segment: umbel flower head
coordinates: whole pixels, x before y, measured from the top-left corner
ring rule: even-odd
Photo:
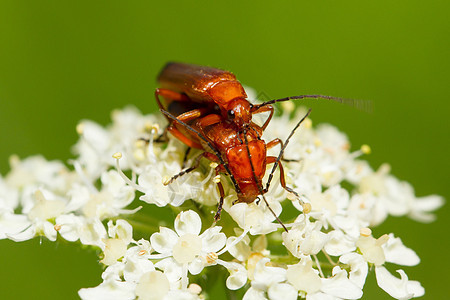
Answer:
[[[168,179],[181,171],[186,146],[170,136],[168,142],[160,143],[155,141],[166,124],[160,115],[144,115],[132,107],[112,112],[112,124],[103,127],[91,121],[83,121],[76,127],[80,137],[74,148],[76,156],[67,166],[57,161],[48,161],[39,155],[22,160],[11,156],[11,172],[0,177],[0,237],[18,242],[44,236],[51,241],[62,239],[102,250],[99,262],[105,267],[100,285],[79,290],[81,299],[203,299],[210,295],[211,282],[223,279],[227,289],[238,292],[245,299],[361,299],[368,272],[374,271],[379,287],[396,299],[407,299],[424,295],[424,290],[420,283],[409,279],[401,268],[394,267],[398,275],[389,272],[385,265],[414,266],[420,262],[419,257],[391,232],[376,237],[372,233],[371,228],[384,222],[388,216],[405,216],[426,223],[434,219],[432,212],[444,204],[440,196],[416,197],[411,186],[391,175],[389,165],[383,165],[374,171],[361,157],[371,151],[366,145],[351,153],[347,136],[332,126],[324,124],[314,127],[308,117],[292,138],[283,155],[291,161],[284,162],[287,184],[300,195],[300,199],[282,189],[277,172],[265,197],[273,212],[282,219],[289,232],[284,231],[264,201],[233,204],[237,196],[226,175],[216,176],[213,164],[202,163],[195,171],[180,177],[167,185]],[[282,115],[274,118],[262,137],[266,142],[278,138],[285,140],[290,130],[307,111],[286,104]],[[212,223],[219,196],[216,181],[223,183],[226,197],[221,222]],[[284,219],[284,210],[297,211],[293,219]],[[199,152],[190,154],[186,166],[192,164]],[[270,149],[268,154],[278,156],[277,149]],[[154,214],[144,213],[150,205]],[[163,215],[173,216],[171,220],[159,216]]]

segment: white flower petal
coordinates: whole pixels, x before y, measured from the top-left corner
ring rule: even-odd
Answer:
[[[123,241],[125,240],[115,239],[108,239],[105,241],[104,258],[100,261],[104,264],[107,265],[111,265],[116,263],[118,259],[122,258],[125,254],[127,250],[127,244]]]
[[[57,232],[53,224],[47,221],[43,222],[43,232],[45,236],[46,237],[51,241],[56,241]]]
[[[400,238],[396,238],[393,234],[390,234],[387,243],[382,246],[385,254],[386,260],[388,262],[394,263],[399,265],[412,266],[419,265],[420,259],[415,252],[411,249],[404,246]]]
[[[340,262],[350,265],[349,279],[362,289],[364,285],[368,272],[368,264],[360,254],[354,253],[347,253],[349,254],[342,255],[339,259]]]
[[[162,260],[156,263],[155,266],[156,267],[164,271],[165,276],[166,275],[170,282],[177,282],[182,276],[182,267],[180,264],[176,263],[174,259],[170,257]]]
[[[125,255],[124,261],[125,265],[123,269],[123,276],[126,281],[137,282],[142,275],[147,272],[156,270],[153,263],[145,257],[145,255],[140,256],[138,251],[132,254],[129,252],[134,252],[131,247]],[[138,246],[133,248],[139,248]]]
[[[182,212],[176,217],[175,222],[175,231],[179,234],[177,235],[181,236],[185,234],[192,234],[197,235],[200,233],[201,229],[201,220],[198,214],[191,210],[186,211]]]
[[[18,232],[14,232],[8,233],[5,235],[10,239],[16,242],[19,242],[28,240],[33,238],[36,234],[36,227],[31,225],[31,222],[28,226],[27,223],[22,223],[22,225],[26,225],[26,227],[25,227]]]
[[[160,173],[154,168],[150,168],[138,177],[138,184],[145,190],[145,194],[139,197],[139,199],[148,203],[155,204],[160,207],[163,207],[170,203],[170,199],[167,191],[167,187],[162,184],[162,177]]]
[[[308,294],[313,294],[319,291],[322,285],[322,283],[317,271],[312,268],[312,260],[304,258],[298,264],[292,265],[288,265],[287,274],[286,272],[287,281],[294,286],[297,290],[305,292]]]
[[[345,299],[360,299],[363,294],[362,290],[357,285],[347,278],[347,273],[345,270],[341,270],[338,266],[333,269],[333,276],[330,278],[322,278],[322,284],[321,291],[327,294],[337,297]]]
[[[139,280],[139,283],[137,284],[135,292],[137,297],[141,300],[154,300],[163,299],[168,293],[170,289],[170,284],[167,278],[162,272],[158,271],[150,271],[150,272],[143,274]]]
[[[188,268],[189,272],[194,275],[196,275],[200,273],[203,269],[205,265],[205,263],[201,257],[197,257],[189,263]]]
[[[57,217],[55,221],[56,225],[60,226],[59,233],[62,237],[68,241],[73,242],[77,241],[78,240],[80,236],[78,230],[82,227],[83,223],[83,218],[78,216],[76,216],[73,214],[69,214],[67,215],[62,215],[58,217]]]
[[[306,300],[340,300],[342,299],[331,295],[330,295],[320,292],[309,295],[310,294],[306,295]]]
[[[272,222],[276,219],[261,200],[259,206],[254,202],[249,204],[245,203],[238,203],[234,205],[229,209],[229,213],[242,229],[246,230],[250,230],[250,234],[254,235],[261,234],[266,234],[278,230],[277,225]],[[280,215],[282,208],[278,201],[273,201],[268,203],[273,211],[274,211],[276,215]]]
[[[94,245],[98,246],[103,249],[104,245],[103,239],[107,238],[107,233],[105,227],[99,219],[94,219],[86,220],[86,218],[82,224],[81,228],[79,228],[80,240],[81,243],[87,245]]]
[[[123,240],[126,244],[128,244],[132,241],[133,237],[132,236],[133,232],[132,231],[132,227],[127,221],[119,219],[115,222],[115,226],[112,221],[108,221],[108,234],[111,238],[115,238]]]
[[[188,234],[190,233],[182,235],[174,246],[172,252],[173,257],[178,263],[183,264],[192,262],[201,252],[202,246],[202,241],[200,237],[194,234]]]
[[[443,197],[435,195],[431,195],[424,197],[416,198],[413,202],[411,206],[411,211],[409,214],[410,217],[415,220],[421,222],[429,222],[434,221],[436,217],[431,212],[441,207],[445,202]]]
[[[264,291],[251,287],[250,287],[244,295],[243,298],[243,300],[267,300],[267,298],[265,296],[265,295]]]
[[[255,269],[253,273],[254,278],[252,282],[252,286],[259,289],[266,290],[269,286],[273,284],[282,282],[286,280],[286,269],[278,267],[274,267],[268,266],[270,260],[267,258],[262,258],[256,265]]]
[[[206,229],[200,236],[201,237],[203,242],[202,245],[202,251],[207,252],[217,252],[221,249],[222,249],[226,242],[226,236],[224,233],[220,233],[220,231],[222,227],[218,226],[214,226],[214,227]]]
[[[17,236],[21,233],[29,228],[31,228],[32,224],[25,215],[15,214],[10,211],[5,211],[0,214],[0,239],[11,237],[13,238]],[[31,239],[35,234],[32,230],[28,232],[29,238],[27,238],[27,233],[21,238]]]
[[[327,243],[324,247],[325,250],[329,255],[336,256],[342,255],[353,251],[356,250],[355,241],[350,238],[349,236],[345,235],[342,231],[338,230],[334,230],[328,233],[329,239]]]
[[[231,290],[235,290],[239,289],[245,285],[247,281],[247,272],[246,268],[242,265],[238,263],[232,262],[230,262],[225,265],[230,273],[230,276],[227,278],[226,283],[227,288]]]
[[[375,268],[375,272],[378,285],[386,292],[394,298],[399,299],[409,299],[415,297],[419,297],[425,294],[424,288],[416,281],[409,281],[407,276],[403,270],[397,270],[401,277],[400,279],[394,276],[384,267],[380,266]]]
[[[248,236],[245,237],[240,241],[236,244],[230,247],[239,237],[237,237],[231,236],[233,237],[229,237],[226,241],[227,248],[229,253],[235,258],[240,261],[244,261],[249,257],[251,253],[251,249],[249,245],[250,240]]]
[[[19,203],[19,192],[17,189],[7,185],[4,179],[3,179],[0,174],[0,210],[5,210],[12,211],[18,207]]]
[[[165,254],[167,253],[171,253],[174,246],[177,242],[179,237],[174,231],[168,228],[164,227],[160,227],[160,232],[155,233],[151,235],[150,240],[152,248],[156,250],[157,252]]]
[[[365,260],[378,266],[385,263],[385,255],[383,250],[382,245],[378,240],[371,236],[360,236],[356,242],[356,246],[358,247],[362,254]]]
[[[135,299],[134,289],[136,285],[126,282],[121,282],[113,280],[107,280],[102,283],[98,286],[93,288],[85,288],[81,289],[78,293],[81,299],[86,300],[130,300]]]
[[[270,300],[296,300],[298,297],[298,293],[296,289],[291,285],[286,283],[279,283],[277,284],[271,285],[268,290],[268,295]]]

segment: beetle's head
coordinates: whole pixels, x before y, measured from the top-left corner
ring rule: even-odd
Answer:
[[[247,126],[250,125],[252,117],[251,110],[251,103],[247,100],[243,98],[238,98],[229,102],[226,110],[227,118],[233,122],[239,127]]]

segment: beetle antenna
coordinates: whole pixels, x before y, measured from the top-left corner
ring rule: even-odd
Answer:
[[[260,193],[266,205],[269,210],[273,215],[277,221],[283,228],[287,233],[289,231],[288,230],[283,223],[275,213],[270,206],[264,195],[264,190],[263,192],[262,186],[258,179],[257,179],[253,164],[251,158],[251,154],[248,145],[248,140],[246,134],[246,130],[244,127],[244,138],[246,146],[247,153],[249,158],[251,168],[253,177],[256,183]]]
[[[174,116],[169,112],[161,108],[160,111],[175,122],[177,122],[182,125],[187,129],[194,133],[206,143],[218,158],[220,162],[224,167],[229,175],[232,181],[237,193],[241,192],[239,187],[234,177],[229,169],[228,165],[223,159],[219,151],[213,146],[209,140],[198,131],[184,122],[180,120]]]
[[[308,117],[311,112],[311,109],[309,109],[305,116],[300,120],[292,130],[290,134],[284,143],[283,147],[282,147],[276,160],[274,164],[268,179],[268,181],[266,185],[266,189],[264,190],[268,191],[270,184],[271,181],[273,177],[273,175],[284,153],[284,151],[286,148],[290,140],[290,139],[303,121]]]
[[[252,125],[250,128],[249,126],[250,129],[254,131],[259,141],[261,138],[261,137],[257,131]]]
[[[357,108],[357,109],[368,113],[372,113],[372,102],[368,100],[355,99],[335,97],[331,96],[321,95],[300,95],[298,96],[294,96],[277,99],[272,100],[264,102],[260,104],[253,105],[252,112],[260,108],[260,107],[276,103],[281,102],[292,100],[305,99],[322,99],[335,101],[344,104]]]

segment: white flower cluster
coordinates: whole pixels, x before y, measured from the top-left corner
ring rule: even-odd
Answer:
[[[358,157],[371,151],[367,145],[352,153],[347,137],[331,125],[311,126],[311,120],[307,119],[290,141],[284,156],[294,161],[284,163],[287,183],[302,197],[301,202],[282,188],[277,174],[265,198],[276,215],[287,209],[299,211],[295,220],[283,220],[289,231],[285,233],[263,201],[232,204],[237,195],[225,175],[215,176],[214,165],[202,164],[200,168],[166,185],[168,178],[180,172],[186,147],[172,137],[168,143],[156,143],[153,138],[160,134],[165,123],[161,116],[143,115],[132,107],[113,112],[113,123],[105,128],[91,121],[84,121],[76,128],[81,137],[74,149],[78,157],[70,162],[73,168],[36,156],[21,160],[11,157],[11,171],[0,179],[0,237],[22,242],[41,235],[54,242],[57,238],[101,248],[101,262],[106,266],[100,286],[79,290],[81,299],[198,299],[207,297],[208,287],[200,284],[206,279],[216,277],[221,272],[227,272],[226,287],[230,290],[246,289],[244,299],[360,299],[368,271],[374,268],[378,285],[397,300],[423,296],[424,291],[419,282],[410,280],[402,269],[397,270],[401,278],[392,275],[384,266],[388,263],[412,267],[420,262],[418,256],[391,233],[375,238],[369,228],[380,224],[389,216],[408,216],[416,220],[427,222],[433,220],[432,212],[444,203],[440,196],[416,197],[411,186],[389,174],[389,165],[383,165],[376,171]],[[145,233],[151,238],[135,240],[132,216],[139,213],[140,206],[153,204],[159,207],[168,206],[178,213],[173,228],[161,227],[157,217],[152,216],[154,230]],[[278,138],[285,139],[304,111],[299,109],[291,119],[293,109],[287,103],[283,116],[273,118],[263,137],[266,142]],[[215,183],[219,180],[224,184],[226,196],[222,220],[213,225],[214,208],[219,198]],[[194,201],[189,210],[181,208],[187,199]],[[311,211],[303,213],[305,203],[310,203]]]

